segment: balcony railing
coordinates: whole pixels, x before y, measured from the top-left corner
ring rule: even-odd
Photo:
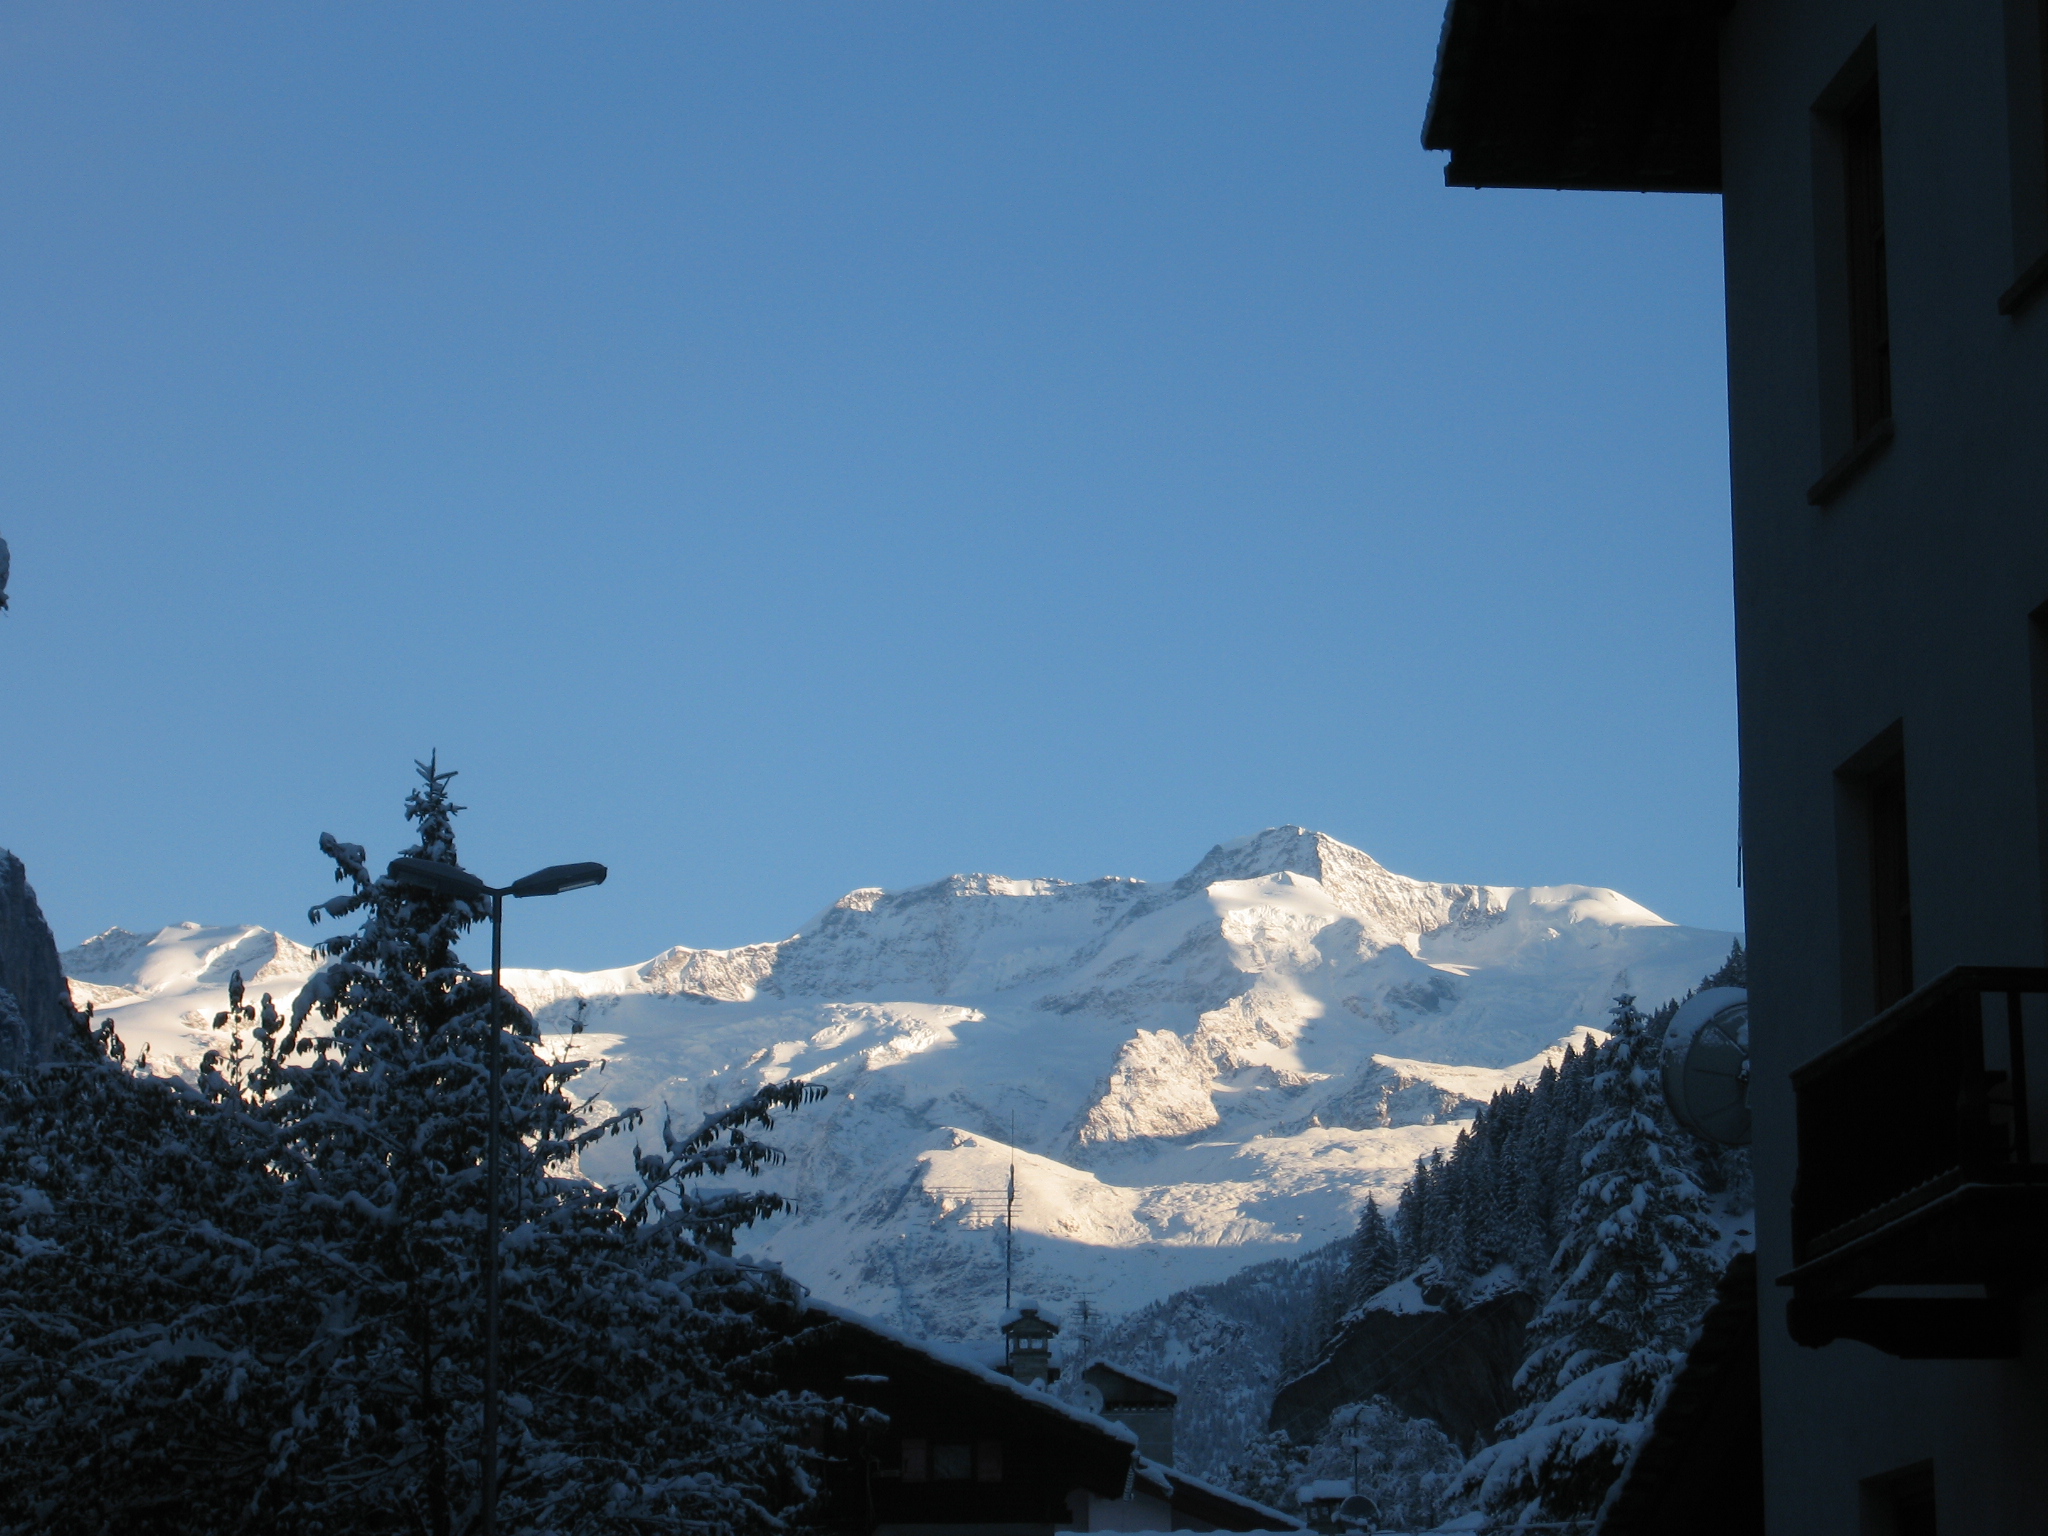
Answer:
[[[1904,1357],[2008,1356],[2018,1350],[2017,1296],[2048,1278],[2048,969],[1959,967],[1921,988],[1795,1071],[1799,1166],[1793,1201],[1792,1331],[1802,1344],[1854,1337]]]

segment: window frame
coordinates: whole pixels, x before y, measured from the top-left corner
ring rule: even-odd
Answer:
[[[1928,1459],[1859,1481],[1860,1536],[1937,1536],[1939,1526],[1938,1495],[1934,1463]]]
[[[1895,721],[1836,769],[1838,891],[1844,1033],[1858,1027],[1913,991],[1916,974],[1912,912],[1910,784],[1903,721]]]
[[[1996,306],[2001,314],[2016,319],[2048,288],[2048,0],[2006,0],[2005,13],[2007,102],[2014,280],[2000,295]]]
[[[2044,959],[2048,959],[2048,600],[2031,611],[2028,622],[2030,704],[2032,719],[2033,768],[2038,868],[2042,906]]]
[[[1892,409],[1894,382],[1884,152],[1885,127],[1876,30],[1867,34],[1812,106],[1816,303],[1823,474],[1808,488],[1808,502],[1819,507],[1831,503],[1888,447],[1895,433]]]

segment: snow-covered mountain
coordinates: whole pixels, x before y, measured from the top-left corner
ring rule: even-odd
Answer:
[[[791,1160],[774,1178],[800,1211],[753,1232],[750,1245],[825,1296],[934,1338],[988,1337],[1003,1294],[1002,1194],[1015,1159],[1017,1284],[1051,1305],[1084,1297],[1111,1315],[1347,1233],[1366,1194],[1395,1192],[1417,1156],[1448,1143],[1479,1101],[1556,1057],[1564,1042],[1598,1026],[1618,989],[1655,1001],[1681,994],[1726,955],[1732,935],[1674,925],[1602,888],[1447,885],[1408,879],[1321,833],[1285,826],[1219,846],[1170,886],[1112,877],[1083,884],[966,874],[907,891],[855,890],[787,940],[722,951],[673,948],[640,965],[596,972],[512,971],[506,979],[564,1050],[593,1061],[584,1091],[686,1120],[769,1081],[801,1075],[829,1086],[830,1097],[777,1126]],[[309,950],[265,929],[182,925],[145,937],[112,929],[63,955],[79,1003],[89,999],[162,1068],[189,1069],[205,1049],[232,970],[285,1004],[317,963]],[[614,1178],[628,1166],[624,1147],[599,1153],[585,1171]]]

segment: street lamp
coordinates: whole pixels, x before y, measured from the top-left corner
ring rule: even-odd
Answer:
[[[601,884],[609,873],[602,863],[588,862],[545,867],[502,888],[490,887],[475,875],[449,862],[402,856],[391,861],[388,873],[395,882],[471,903],[488,896],[492,929],[492,981],[488,1062],[487,1203],[485,1261],[486,1346],[481,1471],[481,1528],[484,1536],[494,1536],[498,1432],[499,1214],[499,1105],[502,1058],[500,1019],[503,899],[507,895],[522,898],[547,896]]]

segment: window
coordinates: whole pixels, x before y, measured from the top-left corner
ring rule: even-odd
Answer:
[[[2006,0],[2007,94],[2010,142],[2015,280],[1997,302],[2001,314],[2016,315],[2048,287],[2048,0]]]
[[[1866,790],[1869,823],[1870,907],[1874,1010],[1881,1011],[1913,990],[1912,929],[1907,839],[1907,813],[1903,757],[1896,758],[1867,781]]]
[[[1864,1481],[1861,1486],[1862,1536],[1938,1536],[1933,1468],[1932,1462],[1925,1462]]]
[[[929,1480],[930,1475],[928,1442],[920,1438],[907,1438],[902,1443],[902,1481],[906,1483],[923,1483]]]
[[[933,1481],[969,1481],[973,1475],[972,1446],[961,1443],[938,1443],[931,1447],[931,1472]]]
[[[1838,770],[1838,830],[1846,1027],[1852,1028],[1911,993],[1914,983],[1907,793],[1902,727],[1895,723]]]
[[[1002,1447],[1000,1440],[984,1440],[977,1443],[975,1455],[976,1480],[987,1483],[1000,1482],[1003,1476]]]
[[[1857,94],[1841,115],[1839,126],[1841,144],[1853,437],[1861,442],[1891,418],[1891,352],[1888,309],[1882,141],[1878,87],[1874,79]]]
[[[2031,124],[2033,144],[2040,157],[2032,168],[2035,172],[2035,188],[2043,213],[2048,213],[2048,0],[2034,0],[2031,5],[2023,4],[2018,8],[2031,13],[2034,35],[2024,57],[2032,67],[2033,120]]]
[[[1889,317],[1882,109],[1874,32],[1867,38],[1815,104],[1816,244],[1824,433],[1823,460],[1830,466],[1807,493],[1812,503],[1827,504],[1884,448],[1892,434],[1892,342]]]
[[[2044,604],[2033,612],[2029,626],[2034,747],[2033,765],[2036,803],[2037,833],[2044,916],[2048,916],[2048,604]]]

